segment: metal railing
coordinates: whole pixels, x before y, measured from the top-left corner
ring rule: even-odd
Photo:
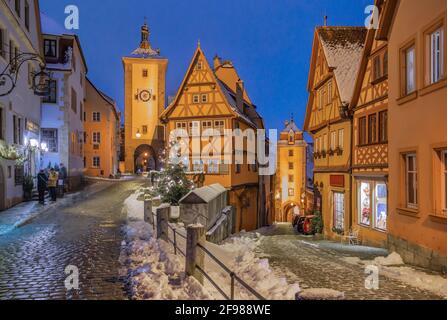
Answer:
[[[235,300],[235,294],[236,282],[240,284],[244,288],[251,294],[255,297],[260,300],[266,300],[266,298],[264,297],[254,289],[238,276],[214,255],[204,246],[199,243],[197,245],[205,254],[207,256],[219,266],[223,271],[229,275],[230,279],[230,294],[228,295],[204,269],[200,266],[196,264],[196,268],[212,285],[226,300]],[[169,243],[173,245],[174,253],[176,256],[179,253],[186,258],[186,254],[178,245],[178,236],[186,241],[187,241],[187,236],[178,231],[175,227],[171,226],[168,222],[168,233],[167,238]],[[156,228],[155,224],[157,216],[152,210],[151,215],[152,215],[153,229],[155,232]],[[171,230],[173,235],[172,240],[169,234],[169,230]]]
[[[249,285],[238,276],[232,271],[223,263],[217,258],[203,245],[199,243],[198,247],[209,257],[229,275],[231,280],[230,285],[230,297],[223,295],[229,300],[234,300],[235,296],[235,283],[236,281],[249,292],[259,300],[266,300],[265,298]],[[200,267],[196,265],[201,273],[206,274]],[[213,282],[212,284],[220,291],[220,288],[216,287],[216,286]]]

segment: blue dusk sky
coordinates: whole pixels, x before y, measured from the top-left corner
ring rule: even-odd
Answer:
[[[373,0],[195,0],[165,0],[161,1],[145,0],[40,0],[41,11],[63,26],[66,15],[63,11],[67,5],[77,5],[80,11],[80,29],[76,31],[80,38],[89,69],[88,77],[102,90],[116,100],[120,110],[124,108],[123,70],[121,57],[130,54],[140,43],[140,28],[146,15],[151,32],[151,45],[160,49],[163,56],[169,59],[167,78],[167,96],[175,95],[187,69],[199,39],[209,62],[217,54],[224,59],[232,61],[246,85],[249,94],[270,129],[282,129],[284,121],[290,118],[292,112],[298,126],[302,129],[307,101],[307,83],[314,28],[323,24],[324,14],[328,15],[328,25],[363,25],[367,16],[364,12],[367,5],[372,4]]]

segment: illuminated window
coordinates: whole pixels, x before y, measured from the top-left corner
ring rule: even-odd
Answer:
[[[333,192],[333,200],[334,220],[334,226],[337,230],[342,231],[344,230],[344,193],[337,192]]]
[[[359,223],[362,225],[370,227],[370,226],[383,231],[387,231],[387,217],[388,213],[387,204],[387,187],[384,182],[360,181],[358,185],[359,186],[358,193]]]
[[[340,129],[338,132],[338,147],[343,150],[344,144],[344,129]]]

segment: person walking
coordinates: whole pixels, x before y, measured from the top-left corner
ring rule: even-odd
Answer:
[[[53,167],[50,171],[48,179],[48,186],[51,198],[51,201],[55,202],[57,199],[57,193],[58,175],[58,174]]]
[[[37,176],[38,184],[37,188],[38,186],[39,203],[43,205],[45,204],[45,191],[47,190],[48,178],[44,170],[42,168],[38,174]]]

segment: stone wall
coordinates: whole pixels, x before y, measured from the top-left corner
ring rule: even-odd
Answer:
[[[410,242],[404,239],[399,238],[392,235],[388,235],[388,247],[390,252],[394,251],[400,254],[405,263],[416,266],[430,269],[431,270],[441,272],[447,275],[447,257],[440,254],[432,249],[426,248]]]

